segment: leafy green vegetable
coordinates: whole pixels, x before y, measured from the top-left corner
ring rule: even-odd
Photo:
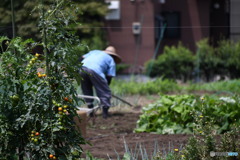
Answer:
[[[213,120],[216,130],[220,133],[230,130],[231,126],[235,123],[240,124],[240,120],[238,118],[240,115],[240,100],[239,96],[225,97],[209,96],[201,97],[193,95],[161,95],[160,99],[154,103],[147,106],[143,108],[143,113],[140,118],[137,122],[137,128],[134,130],[137,132],[155,132],[160,134],[173,133],[192,133],[195,126],[195,121],[198,119],[203,118],[207,121]]]

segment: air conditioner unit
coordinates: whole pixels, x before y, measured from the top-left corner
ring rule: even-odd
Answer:
[[[115,0],[113,1],[108,1],[109,4],[108,9],[108,13],[105,17],[106,20],[119,20],[120,18],[120,4],[119,0]]]
[[[167,1],[163,0],[159,0],[160,1],[158,2],[163,4]]]

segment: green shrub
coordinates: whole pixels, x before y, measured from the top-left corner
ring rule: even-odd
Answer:
[[[191,79],[194,66],[194,57],[192,52],[181,44],[180,42],[179,44],[176,48],[175,46],[170,47],[166,46],[164,49],[163,54],[160,55],[155,62],[149,61],[146,65],[146,70],[149,75],[149,76],[153,77],[158,76],[162,76],[165,78],[176,79],[180,79],[184,81],[188,80],[186,79]]]
[[[220,62],[218,66],[218,72],[219,74],[224,76],[228,76],[233,79],[235,78],[239,78],[240,76],[240,61],[239,63],[240,55],[240,42],[236,43],[226,40],[224,40],[219,42],[219,46],[216,51],[217,57],[219,57],[221,61]]]
[[[169,46],[165,46],[163,53],[159,55],[157,59],[148,61],[145,66],[147,75],[153,77],[162,76],[165,78],[175,79],[179,79],[185,81],[189,80],[193,80],[193,78],[196,78],[208,81],[212,81],[216,76],[220,76],[220,78],[228,77],[234,79],[240,77],[240,61],[239,63],[240,55],[240,42],[233,43],[232,41],[226,40],[219,41],[218,47],[214,48],[209,44],[209,40],[206,38],[201,40],[196,43],[197,47],[196,55],[194,54],[180,43],[178,46],[174,46],[170,47]]]
[[[208,39],[203,39],[197,43],[198,50],[196,56],[197,56],[197,60],[196,67],[199,67],[200,73],[201,74],[205,77],[207,81],[213,80],[214,76],[218,75],[222,77],[226,76],[232,78],[232,79],[240,77],[240,62],[238,61],[240,57],[240,43],[235,43],[229,40],[223,40],[219,41],[219,43],[218,47],[214,48],[213,47],[209,45]]]
[[[210,47],[208,39],[204,39],[197,42],[197,50],[195,67],[199,73],[198,74],[202,75],[201,79],[206,78],[207,82],[208,81],[213,78],[217,71],[217,69],[220,59],[216,56],[215,55],[215,50],[211,45]]]

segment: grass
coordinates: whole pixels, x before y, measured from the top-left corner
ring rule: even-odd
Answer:
[[[132,80],[128,81],[118,80],[113,80],[113,81],[110,87],[113,93],[119,95],[150,95],[162,93],[164,94],[175,93],[184,93],[203,92],[211,92],[217,94],[227,93],[228,94],[239,94],[240,92],[240,79],[234,80],[223,81],[219,81],[207,83],[191,83],[191,82],[184,84],[180,84],[172,80],[166,80],[159,78],[157,79],[152,81],[142,82],[137,82]]]
[[[240,80],[230,80],[228,81],[219,81],[207,83],[191,84],[184,87],[181,88],[189,92],[194,91],[208,91],[215,92],[220,94],[221,93],[227,93],[231,94],[236,93],[240,93]]]

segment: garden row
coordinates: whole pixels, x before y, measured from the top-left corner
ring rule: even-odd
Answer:
[[[189,134],[194,133],[198,134],[202,132],[196,124],[199,124],[199,121],[205,125],[206,123],[210,123],[217,134],[223,133],[232,129],[233,125],[240,125],[240,121],[238,117],[240,116],[240,97],[236,95],[234,96],[203,96],[201,97],[193,95],[161,95],[159,99],[154,103],[147,106],[143,108],[143,113],[140,117],[139,121],[137,122],[138,126],[136,130],[138,132],[153,132],[161,134],[185,133]]]
[[[197,91],[202,92],[209,92],[217,94],[223,94],[221,93],[229,94],[233,94],[238,93],[239,95],[240,87],[240,80],[236,80],[220,81],[205,83],[194,83],[180,84],[173,80],[158,78],[150,81],[144,82],[136,82],[136,81],[133,76],[133,79],[129,81],[115,80],[113,80],[111,84],[111,88],[114,94],[123,95],[132,95],[136,94],[141,95],[147,95],[156,94],[163,93],[161,94],[177,93],[181,94],[188,93],[192,93]]]
[[[229,96],[206,96],[182,95],[161,95],[158,101],[143,108],[143,113],[137,123],[136,132],[152,132],[160,134],[193,134],[188,140],[187,144],[183,146],[180,150],[176,149],[163,156],[161,152],[154,154],[152,159],[166,159],[177,160],[182,159],[187,160],[192,159],[196,160],[209,159],[213,159],[213,158],[221,160],[236,159],[240,158],[240,142],[239,131],[240,121],[238,117],[240,116],[240,99],[239,95]],[[218,153],[226,154],[219,157]]]
[[[240,159],[240,138],[239,134],[240,128],[240,121],[238,117],[240,116],[240,98],[238,95],[226,96],[203,96],[189,95],[161,95],[157,101],[144,107],[136,128],[134,132],[147,132],[157,134],[161,137],[161,134],[173,134],[176,136],[184,134],[189,137],[187,141],[181,144],[181,141],[175,140],[171,140],[167,146],[162,145],[160,146],[157,141],[152,142],[153,150],[148,150],[144,143],[137,142],[135,147],[131,148],[130,142],[124,140],[124,146],[125,152],[123,156],[121,156],[115,151],[118,160],[136,160],[140,159],[145,160],[201,160],[208,159],[225,160]],[[102,160],[88,153],[87,154],[86,159],[98,160]],[[172,142],[179,143],[177,147],[172,145]],[[219,154],[223,154],[220,157]]]

